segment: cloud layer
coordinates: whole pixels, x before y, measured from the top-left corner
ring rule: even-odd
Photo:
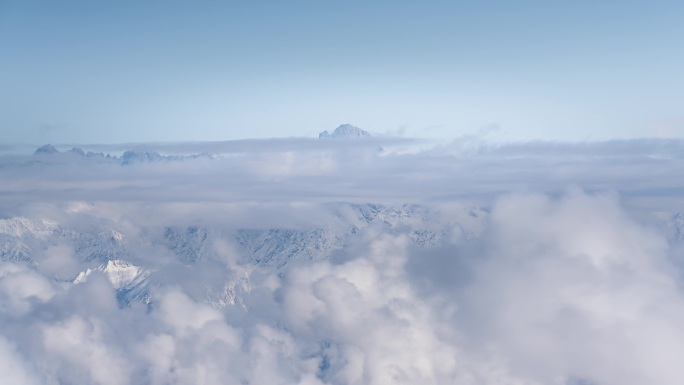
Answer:
[[[490,199],[498,194],[514,191],[558,193],[574,185],[589,191],[617,191],[625,198],[635,199],[646,196],[656,196],[666,199],[681,194],[682,160],[683,143],[677,140],[633,140],[587,143],[558,143],[540,142],[513,144],[494,144],[482,142],[477,138],[463,138],[446,147],[422,148],[418,142],[371,138],[367,140],[336,141],[293,139],[155,145],[136,150],[143,155],[148,151],[174,151],[178,153],[216,153],[220,158],[212,160],[206,157],[174,161],[142,162],[123,167],[117,162],[65,153],[39,156],[0,156],[0,177],[13,182],[2,185],[0,203],[7,202],[4,206],[15,206],[25,201],[58,202],[79,200],[94,201],[194,201],[226,202],[361,201],[423,202],[433,200]]]
[[[62,154],[38,157],[4,157],[0,172],[6,182],[0,190],[2,253],[0,265],[0,382],[18,384],[425,384],[634,385],[647,383],[675,385],[684,377],[679,360],[684,353],[681,241],[671,216],[681,208],[681,143],[672,141],[634,141],[617,143],[488,145],[465,139],[449,147],[424,150],[356,146],[258,151],[223,156],[218,160],[198,159],[121,165]],[[146,294],[122,306],[120,287],[101,263],[124,259],[145,269],[150,279],[134,289]],[[311,247],[292,250],[296,258],[285,264],[271,264],[248,256],[275,238],[280,242]],[[88,268],[88,277],[78,284],[69,280]],[[343,202],[385,203],[361,206]],[[247,235],[253,243],[240,242]]]

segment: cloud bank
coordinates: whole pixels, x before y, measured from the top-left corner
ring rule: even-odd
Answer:
[[[167,145],[166,150],[195,150],[195,154],[214,153],[214,157],[182,157],[178,160],[154,161],[153,149],[134,150],[130,167],[121,167],[120,162],[97,157],[84,157],[72,152],[37,156],[0,156],[0,175],[11,182],[2,186],[0,201],[10,206],[26,201],[59,202],[79,200],[94,201],[184,201],[235,202],[352,201],[367,202],[371,201],[416,202],[459,199],[490,199],[498,194],[514,191],[557,193],[575,185],[589,191],[616,191],[628,199],[653,196],[669,199],[681,193],[683,143],[677,140],[632,140],[589,143],[554,143],[488,144],[473,138],[464,138],[448,146],[422,149],[414,142],[399,144],[393,139],[368,138],[363,140],[336,141],[295,139],[251,141],[252,146],[243,146],[245,141],[206,144],[198,143]]]
[[[575,144],[543,143],[496,145],[465,139],[447,147],[404,150],[361,145],[307,149],[291,148],[170,161],[121,164],[64,154],[2,157],[0,173],[6,182],[0,189],[0,256],[0,380],[15,384],[478,384],[634,385],[647,383],[678,384],[684,376],[678,359],[684,354],[681,224],[675,215],[681,208],[681,142],[653,140]],[[88,270],[87,279],[73,279]]]

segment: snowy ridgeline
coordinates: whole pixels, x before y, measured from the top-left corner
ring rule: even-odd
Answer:
[[[34,157],[40,160],[50,159],[56,156],[89,159],[96,161],[101,161],[121,164],[122,165],[129,165],[139,163],[145,163],[171,161],[178,161],[190,159],[202,159],[215,160],[219,158],[217,154],[205,153],[186,155],[161,155],[158,151],[148,150],[143,148],[127,150],[121,156],[117,156],[100,152],[85,151],[81,148],[75,147],[62,153],[53,146],[48,144],[38,148],[34,153]]]
[[[370,138],[371,134],[366,131],[361,129],[358,127],[348,124],[343,124],[338,127],[331,133],[324,131],[319,134],[319,139],[351,139]]]
[[[129,380],[148,370],[150,363],[99,356],[86,360],[103,346],[116,351],[158,358],[161,345],[193,362],[159,372],[171,378],[188,367],[201,370],[193,379],[161,380],[155,383],[203,383],[204,363],[210,362],[213,371],[237,361],[239,365],[283,349],[283,365],[266,358],[264,366],[291,368],[292,359],[315,381],[301,384],[367,383],[362,364],[353,374],[359,381],[345,381],[349,362],[371,356],[382,360],[374,375],[387,380],[374,383],[450,383],[466,372],[466,384],[540,384],[577,385],[667,383],[662,381],[647,382],[593,381],[599,375],[580,369],[558,374],[559,381],[502,381],[490,362],[479,363],[481,340],[488,344],[501,343],[497,331],[509,326],[511,314],[523,323],[518,333],[526,339],[539,333],[541,319],[550,331],[545,337],[555,344],[572,343],[572,353],[595,354],[588,365],[605,358],[607,367],[615,357],[603,357],[606,341],[594,338],[597,330],[610,337],[608,345],[637,338],[626,350],[631,353],[654,340],[641,320],[658,325],[671,321],[661,315],[684,302],[668,293],[680,289],[665,279],[677,279],[681,261],[683,218],[680,213],[649,216],[648,227],[634,221],[615,204],[583,195],[551,208],[539,199],[519,198],[486,209],[450,203],[441,206],[334,203],[259,207],[218,209],[206,223],[182,217],[192,210],[168,216],[148,214],[149,207],[104,203],[59,206],[53,218],[43,206],[43,216],[12,217],[0,220],[0,266],[6,335],[37,336],[37,344],[14,345],[31,349],[48,336],[56,352],[54,362],[62,368],[59,383],[123,384],[156,382]],[[97,369],[113,361],[119,374],[136,367],[118,381],[89,380],[66,364],[82,364]],[[517,339],[502,345],[507,358],[517,360],[521,343]],[[663,328],[674,336],[663,341],[678,345],[680,318]],[[237,336],[229,350],[214,354],[226,335]],[[523,366],[545,359],[549,350],[545,344]],[[450,370],[432,382],[434,362]],[[226,382],[245,384],[274,383],[270,379]],[[459,347],[450,339],[455,335],[470,339]],[[50,379],[54,372],[40,367],[38,373]],[[241,350],[263,345],[256,355]],[[635,306],[613,306],[621,301],[636,302]],[[243,376],[263,372],[261,365]],[[170,205],[200,210],[201,206]],[[587,337],[575,338],[586,327]],[[549,220],[549,214],[567,217]],[[493,374],[483,381],[468,381]],[[238,365],[227,372],[240,373]],[[577,221],[576,211],[586,214]],[[613,327],[621,322],[626,331]],[[45,319],[58,319],[48,326]]]
[[[375,229],[403,235],[417,248],[432,248],[455,237],[476,237],[479,222],[487,213],[473,207],[464,213],[461,223],[443,220],[439,212],[418,205],[406,205],[399,207],[339,203],[323,205],[322,209],[329,218],[328,225],[313,224],[287,228],[237,228],[227,229],[222,226],[184,226],[170,225],[141,229],[136,233],[126,235],[119,229],[100,224],[78,229],[45,219],[39,221],[18,217],[0,220],[0,260],[24,264],[39,270],[57,252],[71,255],[71,264],[80,268],[71,274],[61,271],[54,278],[70,284],[84,283],[95,274],[104,276],[116,291],[120,306],[127,306],[135,302],[149,303],[153,300],[148,289],[179,279],[170,276],[170,266],[191,267],[205,266],[210,269],[222,264],[228,259],[234,268],[227,275],[229,279],[219,278],[214,282],[205,282],[201,288],[195,288],[206,301],[218,307],[240,302],[240,292],[250,289],[248,279],[239,271],[252,267],[271,270],[281,270],[292,264],[328,259]]]
[[[129,165],[141,163],[148,163],[189,160],[196,159],[216,160],[221,158],[220,154],[205,152],[194,154],[181,155],[173,154],[162,154],[159,152],[142,145],[124,152],[119,156],[108,154],[101,152],[85,151],[78,147],[74,147],[66,151],[60,151],[53,145],[47,144],[36,149],[33,155],[36,160],[46,160],[55,159],[55,157],[80,158],[123,165]],[[334,139],[344,141],[352,139],[365,139],[373,137],[370,133],[358,127],[348,124],[342,124],[330,133],[328,131],[324,131],[319,134],[319,139],[324,139],[329,140]]]
[[[457,220],[445,220],[439,211],[416,205],[393,207],[380,205],[339,203],[323,205],[323,209],[329,216],[329,225],[312,224],[308,226],[267,228],[238,228],[226,229],[222,226],[178,226],[170,225],[144,229],[137,234],[126,236],[119,230],[100,225],[75,229],[47,219],[34,221],[21,217],[0,220],[0,260],[24,264],[39,269],[51,253],[65,248],[80,269],[70,275],[63,273],[55,274],[55,279],[72,284],[86,282],[94,273],[103,275],[117,292],[117,299],[121,307],[136,302],[149,303],[153,300],[148,289],[178,279],[168,275],[170,265],[214,268],[228,259],[234,268],[228,275],[229,279],[220,278],[197,289],[206,302],[218,307],[240,302],[240,293],[249,290],[249,279],[239,271],[252,267],[271,270],[282,270],[289,265],[328,259],[376,229],[404,236],[417,248],[434,248],[458,238],[475,238],[487,217],[487,211],[471,207]],[[682,215],[676,212],[663,226],[673,243],[682,241]]]

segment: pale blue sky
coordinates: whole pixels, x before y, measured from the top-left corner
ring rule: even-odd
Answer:
[[[315,135],[349,122],[375,133],[448,139],[481,131],[498,140],[575,140],[640,137],[683,137],[684,129],[684,1],[373,1],[304,1],[280,2],[258,1],[193,2],[165,1],[0,1],[0,143],[102,143],[232,139]]]

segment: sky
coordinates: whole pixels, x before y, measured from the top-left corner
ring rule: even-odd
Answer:
[[[344,2],[14,1],[0,2],[0,384],[125,384],[472,385],[680,385],[684,376],[684,213],[684,150],[683,3],[630,1]],[[375,135],[366,139],[316,138],[343,123],[355,124]]]
[[[429,138],[446,141],[478,133],[499,141],[577,141],[628,138],[681,138],[684,134],[684,116],[680,110],[684,94],[684,27],[681,22],[684,6],[680,1],[551,1],[481,2],[469,1],[229,2],[131,1],[109,2],[71,1],[61,2],[0,0],[0,141],[4,144],[110,143],[224,140],[279,137],[310,137],[348,122],[378,135]]]

